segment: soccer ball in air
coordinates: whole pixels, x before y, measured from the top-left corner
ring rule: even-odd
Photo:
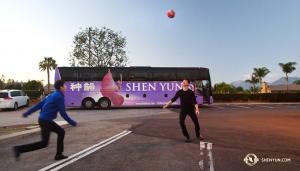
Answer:
[[[175,16],[175,11],[171,10],[170,9],[167,13],[167,16],[170,18],[174,18]]]

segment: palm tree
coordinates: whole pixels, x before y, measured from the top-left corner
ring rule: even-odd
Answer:
[[[286,85],[288,91],[288,75],[286,74],[289,74],[293,72],[293,71],[297,69],[293,66],[297,64],[296,62],[289,62],[284,64],[283,63],[279,63],[279,65],[282,69],[282,70],[286,75]]]
[[[259,79],[256,77],[254,73],[251,75],[251,80],[249,79],[245,80],[245,82],[248,82],[252,84],[253,90],[253,94],[255,91],[255,84],[259,83]]]
[[[299,79],[294,81],[293,84],[297,84],[300,85],[300,77]]]
[[[265,67],[262,68],[254,68],[254,74],[259,80],[259,84],[261,88],[262,78],[263,78],[269,73],[271,72]]]
[[[57,66],[56,61],[51,57],[44,57],[44,60],[40,62],[39,63],[39,69],[42,71],[47,71],[48,81],[48,91],[50,91],[50,70],[51,72],[53,68],[54,70]]]

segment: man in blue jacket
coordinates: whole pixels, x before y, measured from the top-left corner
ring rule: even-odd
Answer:
[[[57,118],[57,112],[60,112],[61,116],[70,124],[75,127],[78,124],[68,116],[65,109],[64,98],[64,92],[66,92],[66,86],[63,80],[56,81],[54,86],[56,91],[47,98],[34,106],[22,115],[25,118],[36,111],[41,109],[40,114],[38,120],[39,125],[41,129],[42,140],[38,142],[33,143],[19,146],[13,146],[14,157],[18,160],[21,153],[29,152],[32,151],[47,147],[48,145],[50,134],[51,131],[57,133],[58,136],[57,141],[57,152],[54,159],[59,160],[67,158],[68,156],[63,155],[64,145],[63,141],[64,141],[65,132],[63,128],[56,124],[53,120]]]

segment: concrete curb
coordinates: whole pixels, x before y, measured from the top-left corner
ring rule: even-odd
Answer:
[[[37,128],[29,130],[27,130],[11,134],[0,136],[0,144],[1,144],[17,140],[23,139],[36,135],[40,134],[40,129],[38,126]],[[67,128],[72,126],[65,121],[54,121],[63,128],[65,128],[63,129]]]

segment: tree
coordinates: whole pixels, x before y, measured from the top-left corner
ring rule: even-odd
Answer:
[[[254,73],[251,75],[251,79],[252,80],[248,79],[244,81],[252,84],[252,88],[254,94],[255,91],[255,84],[259,83],[259,79],[256,77]]]
[[[294,81],[293,84],[299,84],[300,86],[300,77],[299,79]]]
[[[28,82],[24,83],[23,86],[23,90],[39,90],[42,86],[43,88],[43,84],[42,82],[44,81],[40,80],[28,80]]]
[[[127,45],[126,38],[121,36],[121,32],[114,32],[111,30],[104,27],[100,30],[97,28],[93,29],[90,27],[83,30],[74,36],[73,45],[73,52],[71,52],[69,59],[68,58],[70,66],[81,66],[96,67],[119,66],[127,66],[129,61],[125,51],[123,49]]]
[[[262,78],[263,78],[269,73],[271,72],[265,67],[262,68],[254,68],[254,74],[259,80],[259,84],[261,88]]]
[[[53,68],[53,71],[57,66],[56,61],[51,57],[44,57],[44,60],[40,62],[39,63],[39,69],[42,71],[47,71],[48,83],[48,91],[50,91],[50,70],[51,72]]]
[[[286,75],[286,85],[288,91],[288,74],[292,73],[295,69],[296,70],[297,69],[293,66],[297,64],[296,62],[289,62],[287,63],[279,63],[279,65],[282,69],[282,70]]]
[[[5,86],[5,78],[4,74],[2,74],[0,80],[0,89],[3,89]]]
[[[15,83],[14,79],[8,79],[6,83],[5,89],[14,89],[15,87]]]
[[[220,93],[236,93],[236,88],[232,85],[227,84],[224,82],[220,82],[222,83],[215,84],[216,89],[215,92],[219,94]]]
[[[239,86],[236,88],[237,93],[238,92],[243,92],[243,87]]]

